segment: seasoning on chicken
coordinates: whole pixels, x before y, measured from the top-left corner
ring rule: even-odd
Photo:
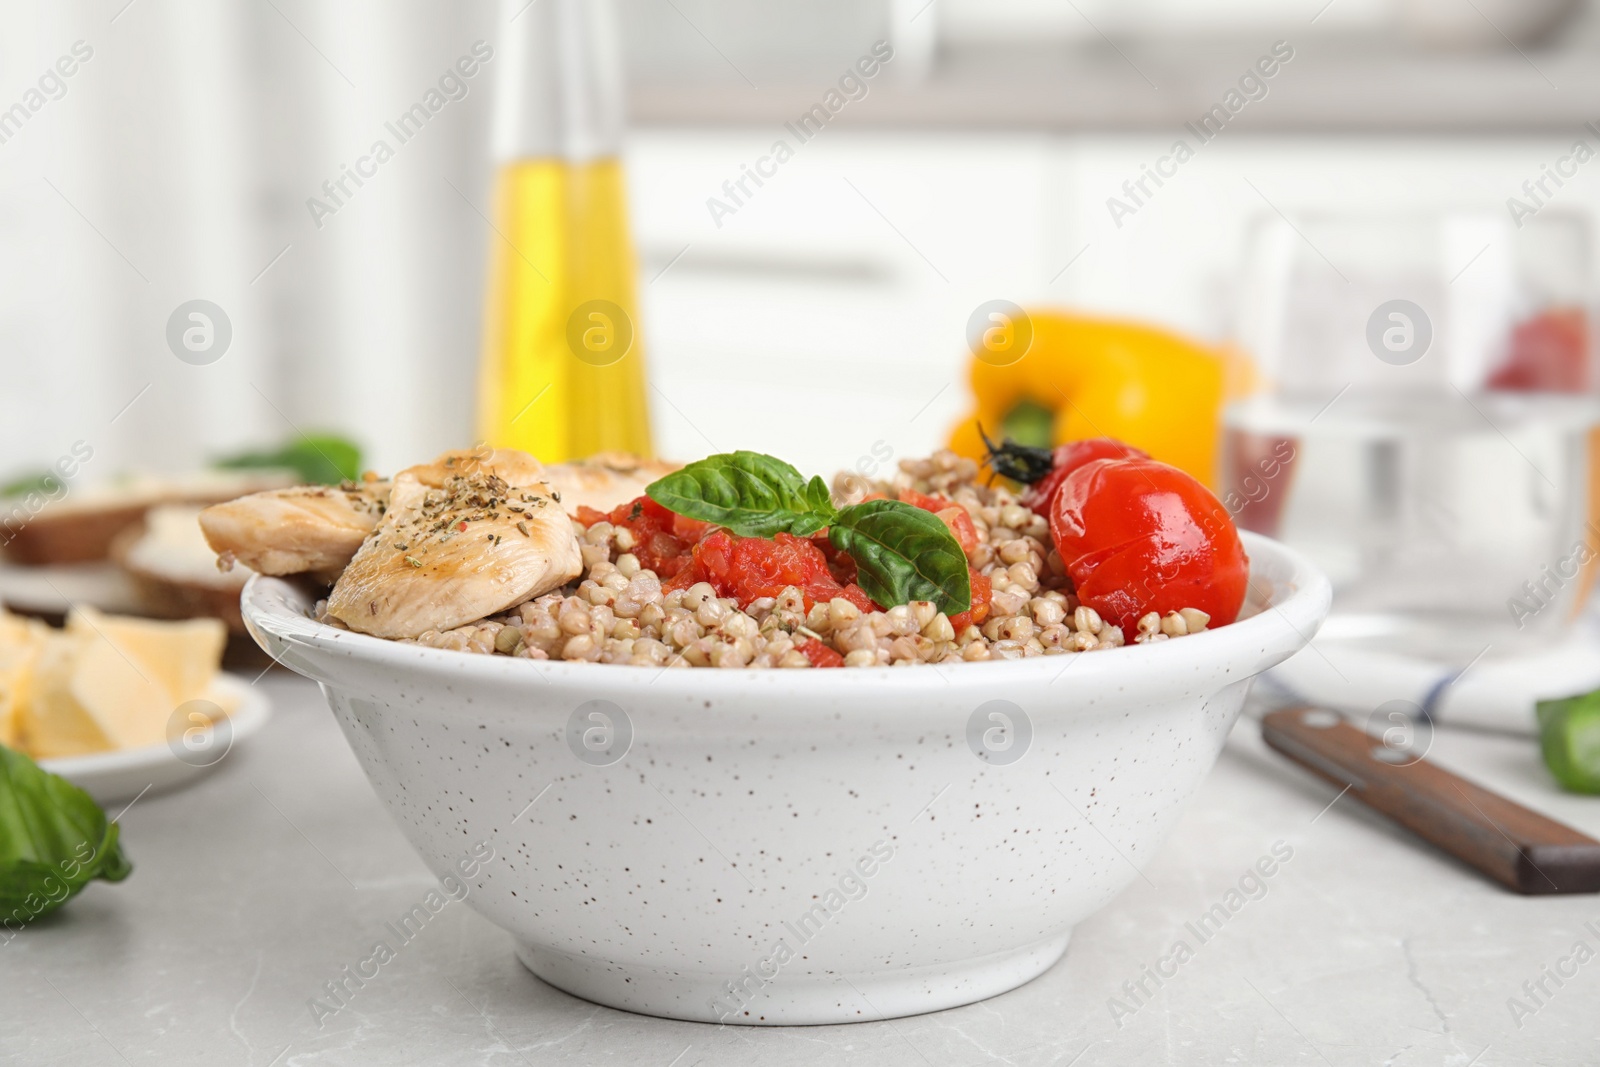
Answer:
[[[392,482],[373,479],[340,486],[303,486],[259,492],[206,509],[199,518],[209,544],[226,562],[235,560],[260,573],[278,576],[309,573],[330,584],[334,582],[380,519],[388,502]],[[462,474],[494,474],[514,485],[538,482],[543,468],[537,459],[521,451],[479,449],[447,452],[431,462],[403,470],[425,486],[442,489],[451,477]]]
[[[386,513],[352,559],[330,594],[327,612],[353,630],[388,638],[414,638],[428,631],[447,630],[487,616],[562,585],[581,574],[584,565],[573,526],[549,486],[536,479],[538,462],[524,454],[501,451],[488,458],[467,453],[449,454],[420,472],[440,476],[440,486],[427,485],[414,468],[395,477]]]

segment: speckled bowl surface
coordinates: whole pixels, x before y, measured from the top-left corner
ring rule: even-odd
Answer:
[[[1106,903],[1150,860],[1216,758],[1254,676],[1304,647],[1328,612],[1330,585],[1305,559],[1271,540],[1246,534],[1255,611],[1234,624],[1173,641],[1090,653],[940,667],[783,671],[649,668],[520,660],[400,645],[312,622],[308,596],[286,581],[255,577],[243,593],[244,618],[258,643],[286,666],[321,683],[350,744],[391,815],[436,874],[464,887],[466,903],[513,935],[521,961],[546,982],[598,1003],[649,1014],[707,1022],[828,1023],[909,1015],[984,999],[1029,981],[1063,956],[1073,925]]]

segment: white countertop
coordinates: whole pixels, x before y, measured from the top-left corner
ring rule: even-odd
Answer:
[[[1507,1002],[1584,942],[1600,953],[1600,897],[1517,898],[1381,822],[1335,790],[1265,749],[1251,720],[1240,725],[1170,842],[1120,897],[1079,927],[1063,961],[1030,985],[982,1004],[889,1023],[789,1029],[722,1028],[641,1017],[592,1005],[543,985],[514,959],[509,938],[464,906],[451,903],[320,1030],[307,1002],[382,936],[384,924],[419,901],[434,883],[373,795],[314,685],[277,673],[261,682],[276,704],[276,718],[193,789],[141,799],[121,820],[134,874],[122,885],[93,884],[67,907],[0,946],[0,1061],[33,1064],[281,1065],[394,1064],[861,1065],[1227,1064],[1559,1065],[1600,1062],[1600,960],[1588,960],[1534,1012],[1514,1021]],[[1441,731],[1432,753],[1440,761],[1593,834],[1600,834],[1600,801],[1558,794],[1527,740]],[[1204,943],[1186,930],[1281,840],[1294,854]],[[1182,938],[1194,953],[1118,1027],[1107,1001],[1137,980]]]

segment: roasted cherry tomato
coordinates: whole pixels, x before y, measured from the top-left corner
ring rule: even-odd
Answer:
[[[1029,495],[1024,498],[1024,503],[1049,517],[1044,509],[1068,475],[1090,462],[1102,459],[1151,459],[1147,453],[1112,438],[1094,438],[1061,444],[1053,450],[1051,470],[1046,477],[1030,486]]]
[[[1163,615],[1189,606],[1208,613],[1214,626],[1233,622],[1244,600],[1249,564],[1235,526],[1225,507],[1201,483],[1179,469],[1147,458],[1091,460],[1077,467],[1061,483],[1050,510],[1051,536],[1074,582],[1079,600],[1122,628],[1126,638],[1136,637],[1138,619],[1151,610]]]
[[[1151,459],[1148,454],[1121,441],[1111,438],[1094,438],[1070,442],[1057,446],[1053,453],[1054,470],[1069,473],[1081,466],[1096,459]]]
[[[1051,503],[1065,478],[1086,463],[1101,459],[1149,459],[1147,454],[1120,441],[1109,438],[1094,438],[1065,443],[1051,450],[1021,445],[1009,440],[998,446],[990,445],[989,463],[996,473],[1028,485],[1021,502],[1041,516],[1049,517]]]

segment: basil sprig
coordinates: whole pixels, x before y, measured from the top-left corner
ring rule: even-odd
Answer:
[[[830,542],[856,562],[860,587],[878,604],[893,606],[916,600],[929,600],[949,615],[968,610],[972,598],[966,556],[951,532],[936,515],[901,501],[875,500],[836,508],[821,477],[806,480],[792,465],[761,453],[740,451],[709,456],[649,484],[645,494],[667,509],[687,517],[725,527],[737,535],[770,539],[783,531],[803,538],[827,527]]]
[[[131,866],[118,845],[119,828],[82,789],[42,769],[22,753],[0,746],[0,928],[8,933],[63,904],[96,877],[116,883],[129,875]]]
[[[831,498],[820,476],[807,483],[794,467],[778,459],[755,452],[739,451],[712,456],[691,464],[651,484],[645,491],[653,500],[675,513],[724,527],[741,536],[772,538],[777,532],[787,532],[806,537],[827,525],[832,512]]]

